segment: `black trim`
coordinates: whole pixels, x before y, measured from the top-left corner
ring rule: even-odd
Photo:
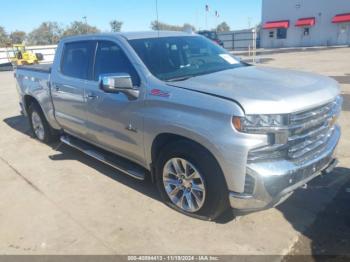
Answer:
[[[241,108],[244,113],[245,113],[243,106],[236,100],[222,96],[210,93],[197,90],[188,88],[182,87],[167,83],[168,86],[179,88],[186,90],[195,92],[208,95],[216,97],[233,102],[237,104]]]
[[[92,70],[90,78],[93,80],[91,81],[96,81],[95,78],[95,70],[96,58],[97,52],[100,42],[101,41],[96,41],[95,47],[93,60],[92,65]]]
[[[17,69],[21,69],[26,70],[38,72],[49,73],[51,73],[51,70],[52,64],[39,64],[37,65],[27,65],[17,66]]]

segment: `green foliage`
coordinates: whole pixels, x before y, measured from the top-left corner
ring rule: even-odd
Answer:
[[[78,35],[91,34],[100,32],[100,30],[96,27],[80,21],[73,21],[66,29],[63,33],[63,36],[69,36]]]
[[[225,22],[223,22],[217,26],[216,31],[219,32],[226,32],[230,31],[230,26]]]
[[[111,31],[114,32],[120,32],[123,24],[123,22],[116,20],[112,20],[110,23]]]
[[[186,23],[183,25],[182,26],[178,25],[172,25],[161,22],[156,21],[152,21],[151,24],[151,29],[157,31],[181,31],[188,30],[189,28],[193,31],[195,31],[195,27],[193,25]]]
[[[48,45],[57,44],[59,40],[62,35],[62,28],[55,22],[43,22],[40,26],[29,33],[28,38],[28,43],[32,45]]]
[[[25,41],[26,37],[26,33],[24,31],[20,31],[16,30],[16,31],[10,33],[9,37],[11,40],[12,44],[21,44]]]
[[[7,33],[6,32],[4,28],[0,26],[0,47],[4,47],[8,45],[9,43],[10,45],[10,40]]]

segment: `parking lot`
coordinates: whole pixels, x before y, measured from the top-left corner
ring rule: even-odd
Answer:
[[[0,72],[0,250],[2,254],[205,254],[263,254],[286,255],[291,251],[292,247],[317,218],[320,213],[332,200],[345,183],[350,180],[350,48],[333,49],[272,54],[262,57],[260,66],[270,66],[315,72],[335,78],[341,85],[345,101],[342,115],[340,120],[343,130],[343,136],[338,149],[340,164],[330,177],[319,178],[311,184],[309,190],[299,190],[286,202],[277,208],[236,218],[228,216],[217,223],[196,220],[177,213],[164,205],[160,200],[155,186],[148,181],[140,182],[124,175],[64,145],[47,146],[32,139],[27,121],[20,113],[13,72]]]

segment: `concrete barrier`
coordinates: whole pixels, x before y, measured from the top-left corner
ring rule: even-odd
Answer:
[[[31,51],[34,53],[39,53],[43,54],[44,58],[43,62],[46,63],[48,63],[53,62],[55,53],[57,46],[58,45],[47,45],[43,46],[29,46],[25,48],[29,51]],[[7,55],[6,48],[0,48],[0,65],[3,64],[8,63],[9,61]],[[13,54],[11,51],[8,55],[13,56]],[[7,49],[10,50],[11,50],[11,48]]]

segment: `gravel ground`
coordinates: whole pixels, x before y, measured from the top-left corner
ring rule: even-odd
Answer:
[[[350,187],[350,183],[347,183],[339,192],[337,196],[318,217],[312,226],[306,230],[295,245],[290,254],[294,257],[288,257],[285,262],[296,261],[310,260],[310,257],[300,257],[300,255],[312,255],[315,261],[321,260],[334,261],[350,261]]]
[[[295,194],[288,203],[290,205],[297,205],[301,206],[310,201],[310,195],[316,192],[326,198],[332,185],[333,181],[350,175],[349,154],[350,145],[347,139],[349,123],[350,99],[350,69],[349,65],[350,53],[350,48],[344,48],[340,49],[318,50],[303,52],[267,55],[261,58],[262,65],[295,69],[320,73],[324,75],[332,77],[340,83],[344,100],[341,124],[343,133],[342,141],[339,146],[341,149],[338,154],[343,164],[333,172],[332,176],[320,178],[309,185],[309,190]],[[336,196],[317,217],[311,225],[311,226],[304,230],[299,228],[297,224],[292,224],[300,233],[298,240],[292,248],[289,254],[284,260],[289,262],[293,261],[350,261],[350,182],[343,182],[343,185]],[[279,209],[289,218],[289,207],[282,205]]]

